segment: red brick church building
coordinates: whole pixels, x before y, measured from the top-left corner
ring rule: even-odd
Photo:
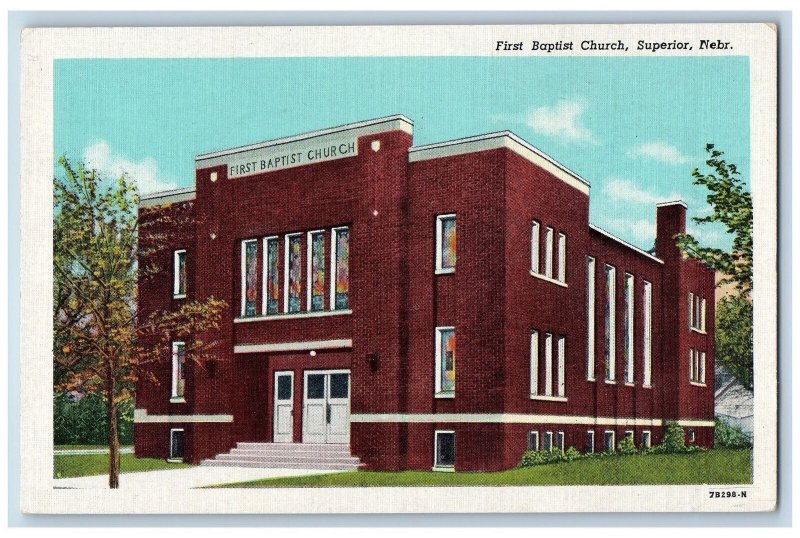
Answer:
[[[139,282],[139,308],[142,315],[213,295],[229,303],[217,334],[216,361],[201,365],[186,359],[184,343],[176,339],[148,378],[136,386],[135,454],[225,465],[286,465],[291,453],[304,455],[294,466],[382,469],[497,470],[515,466],[527,448],[599,451],[615,448],[623,436],[631,436],[638,447],[659,443],[665,422],[675,420],[685,429],[687,441],[709,447],[713,441],[714,271],[680,254],[673,237],[686,229],[686,206],[680,201],[657,205],[655,249],[648,253],[589,223],[589,182],[508,131],[414,147],[411,120],[397,115],[196,156],[195,186],[143,197],[139,213],[144,220],[178,215],[165,230],[171,247],[157,262],[172,269],[165,278]]]

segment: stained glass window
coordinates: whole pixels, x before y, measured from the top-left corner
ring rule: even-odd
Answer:
[[[278,313],[279,296],[280,291],[278,277],[278,248],[279,246],[277,237],[265,238],[265,253],[266,258],[265,269],[265,304],[264,306],[265,314],[274,314]]]
[[[310,310],[315,311],[324,310],[325,277],[325,241],[324,232],[315,232],[310,234],[311,255],[310,256]]]
[[[243,242],[242,255],[242,286],[243,290],[242,303],[242,317],[251,317],[256,315],[257,278],[257,244],[256,240],[248,240]]]
[[[455,336],[453,328],[442,328],[438,330],[439,343],[438,341],[438,383],[437,392],[442,393],[453,392],[455,389]]]
[[[302,285],[301,274],[301,247],[302,239],[300,235],[289,236],[287,241],[288,245],[287,251],[288,261],[288,275],[287,312],[296,312],[300,311],[301,303],[301,289]]]
[[[172,392],[171,397],[174,399],[180,399],[184,397],[185,389],[185,344],[182,342],[173,342],[172,347]]]
[[[625,378],[625,383],[634,384],[634,285],[634,276],[630,274],[625,274],[625,305],[624,322],[625,332],[624,336]]]
[[[615,317],[616,312],[615,307],[615,267],[606,264],[605,268],[606,286],[605,317],[605,368],[606,380],[611,381],[615,380],[615,349],[616,345],[615,334],[616,330]]]
[[[335,254],[334,261],[335,265],[334,274],[334,286],[333,309],[349,309],[349,232],[348,228],[334,228],[333,234]]]
[[[185,297],[187,292],[186,254],[186,250],[178,250],[174,252],[174,279],[173,296],[177,298]]]
[[[456,262],[456,219],[455,215],[446,215],[437,217],[437,270],[449,272],[455,268]]]

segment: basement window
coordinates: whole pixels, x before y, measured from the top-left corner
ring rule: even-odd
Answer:
[[[615,451],[615,432],[607,429],[604,433],[604,450],[607,452],[611,452]]]
[[[530,431],[528,434],[528,439],[527,450],[532,451],[537,451],[539,448],[539,435],[538,431]]]
[[[170,430],[169,461],[179,462],[184,460],[184,428],[174,428]]]
[[[435,455],[433,470],[450,471],[454,471],[455,451],[455,431],[445,431],[437,430],[435,433],[435,445],[434,449]]]

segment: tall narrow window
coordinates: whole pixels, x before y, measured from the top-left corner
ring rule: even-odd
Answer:
[[[566,235],[562,233],[558,233],[558,280],[562,283],[566,281]]]
[[[613,382],[615,379],[615,364],[616,332],[615,315],[616,311],[615,304],[615,267],[606,264],[605,269],[606,290],[605,311],[605,377],[606,381]]]
[[[649,281],[644,281],[643,286],[643,347],[642,351],[643,361],[643,385],[647,387],[651,386],[652,380],[652,285]]]
[[[691,348],[689,350],[689,378],[691,382],[696,382],[695,354],[695,350]]]
[[[700,320],[699,329],[704,332],[706,331],[706,301],[703,297],[700,300]]]
[[[543,450],[552,451],[553,447],[553,433],[552,431],[548,431],[544,433],[543,446]]]
[[[595,432],[592,430],[588,430],[586,435],[585,448],[585,453],[594,453],[595,449]]]
[[[626,384],[634,384],[634,276],[627,273],[625,275],[625,308],[624,325],[625,329],[624,340],[625,370],[624,375]]]
[[[694,302],[695,304],[694,298],[694,294],[690,292],[688,295],[688,323],[690,329],[695,327],[695,319],[694,313],[695,309]]]
[[[184,401],[185,393],[185,346],[184,342],[172,342],[172,374],[171,397],[171,401]]]
[[[531,230],[531,271],[534,273],[540,273],[540,224],[533,220]]]
[[[436,225],[436,273],[449,273],[455,271],[456,259],[456,217],[454,214],[437,216]]]
[[[253,239],[251,240],[246,240],[242,242],[241,262],[241,282],[242,294],[241,317],[251,317],[256,315],[257,278],[257,241]]]
[[[294,312],[299,312],[301,308],[302,267],[301,252],[302,236],[298,234],[285,235],[284,288],[284,311],[289,313]]]
[[[531,331],[530,342],[530,371],[531,395],[539,395],[539,386],[538,382],[539,374],[539,352],[538,331]]]
[[[552,366],[552,357],[553,353],[552,346],[552,335],[548,333],[545,336],[545,396],[552,396],[553,377]]]
[[[527,449],[530,451],[539,451],[539,435],[538,431],[530,431],[528,435],[528,445]]]
[[[187,294],[187,282],[186,259],[186,250],[176,250],[174,253],[174,264],[173,273],[174,277],[173,282],[173,298],[185,298]]]
[[[320,311],[324,309],[325,277],[325,234],[323,230],[318,231],[308,232],[307,237],[307,309],[311,311]]]
[[[559,431],[556,435],[556,448],[561,451],[563,452],[565,448],[565,436],[563,431]]]
[[[436,342],[436,397],[452,397],[455,389],[455,335],[453,327],[438,327],[435,332]]]
[[[565,337],[558,337],[557,346],[557,396],[561,397],[565,397]]]
[[[549,278],[553,278],[553,230],[550,226],[545,229],[545,268],[544,275]]]
[[[699,382],[705,384],[705,370],[706,352],[699,352]]]
[[[586,269],[587,273],[586,280],[586,302],[587,334],[586,367],[586,379],[592,382],[595,378],[595,258],[587,255],[586,262]]]
[[[278,276],[278,250],[279,246],[278,237],[268,237],[263,239],[263,250],[265,254],[265,258],[263,272],[263,281],[262,288],[263,292],[262,307],[262,314],[266,315],[278,313],[278,307],[280,290]]]
[[[331,242],[332,246],[331,262],[332,266],[331,303],[331,309],[338,310],[349,309],[349,230],[346,226],[332,229],[332,238]]]

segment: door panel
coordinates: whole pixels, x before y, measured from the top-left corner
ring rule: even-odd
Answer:
[[[304,386],[305,395],[304,404],[303,427],[303,443],[326,443],[326,424],[327,420],[326,411],[327,400],[326,395],[327,375],[320,373],[310,373],[306,375]]]
[[[304,390],[303,443],[349,443],[349,373],[343,372],[310,372],[305,374]]]
[[[293,440],[293,383],[294,377],[292,372],[275,372],[273,436],[273,441],[277,443],[291,443]]]

